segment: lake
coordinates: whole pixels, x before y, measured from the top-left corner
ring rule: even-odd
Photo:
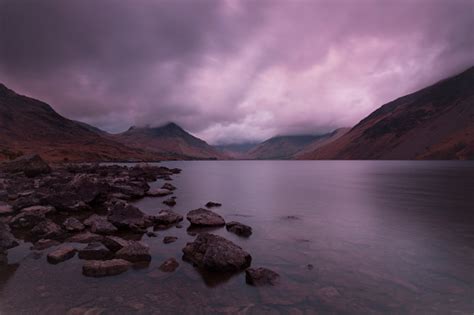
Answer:
[[[35,313],[62,314],[165,313],[170,313],[314,314],[369,314],[373,313],[412,314],[474,314],[474,162],[422,161],[185,161],[161,163],[165,166],[182,168],[182,173],[174,176],[172,182],[176,187],[177,204],[173,209],[183,215],[209,201],[221,202],[224,206],[212,209],[229,221],[238,221],[252,226],[254,232],[248,239],[239,237],[222,228],[211,231],[236,243],[252,255],[252,267],[268,267],[281,275],[280,284],[274,287],[252,287],[246,284],[244,273],[224,277],[202,273],[181,259],[183,246],[194,239],[195,231],[187,231],[188,222],[184,221],[183,227],[159,231],[156,238],[143,237],[143,241],[150,245],[153,259],[148,266],[139,266],[125,274],[106,278],[88,278],[81,275],[82,262],[77,257],[58,265],[47,264],[45,254],[28,251],[30,244],[24,244],[9,251],[9,266],[0,268],[0,314]],[[164,198],[145,198],[134,204],[151,215],[166,207],[161,202]],[[181,265],[174,273],[163,273],[156,268],[169,257],[175,257]],[[163,236],[178,236],[178,241],[166,245],[162,243]],[[157,181],[151,187],[160,187],[164,181]]]

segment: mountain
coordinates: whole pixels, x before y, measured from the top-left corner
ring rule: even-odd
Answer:
[[[0,159],[7,159],[28,153],[39,153],[42,157],[51,161],[62,161],[66,159],[73,161],[97,161],[106,160],[110,161],[127,160],[149,160],[160,159],[158,155],[151,154],[141,150],[132,149],[109,139],[105,138],[90,130],[93,126],[85,127],[86,124],[67,119],[57,113],[50,105],[35,99],[20,95],[9,89],[4,85],[0,83]]]
[[[320,137],[311,143],[307,145],[299,151],[294,155],[294,158],[299,159],[303,157],[307,154],[312,152],[319,148],[324,146],[338,139],[348,132],[351,128],[338,128],[332,132],[324,135],[323,137]]]
[[[285,136],[279,136],[273,137],[267,140],[256,146],[245,154],[248,159],[290,159],[296,154],[307,146],[311,144],[316,141],[325,137],[325,135],[289,135]]]
[[[247,157],[247,152],[258,145],[260,143],[254,142],[251,142],[247,143],[240,143],[234,144],[218,145],[214,146],[214,147],[228,156],[235,159],[246,159]]]
[[[474,66],[466,71],[409,95],[402,97],[382,106],[360,122],[347,133],[335,141],[306,154],[299,158],[312,159],[474,159]]]
[[[228,158],[226,155],[208,144],[204,141],[190,134],[175,123],[169,123],[160,127],[132,127],[125,132],[116,135],[112,135],[112,139],[116,140],[129,146],[143,149],[167,155],[171,154],[183,156],[187,159],[224,159]]]

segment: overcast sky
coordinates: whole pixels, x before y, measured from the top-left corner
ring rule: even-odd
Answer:
[[[258,0],[253,1],[209,0],[127,0],[0,0],[0,81],[18,92],[46,101],[64,116],[89,123],[111,132],[123,131],[131,125],[160,125],[171,120],[212,144],[260,140],[279,134],[294,134],[326,132],[338,127],[351,126],[384,103],[463,70],[474,64],[474,1],[470,0],[330,0]]]

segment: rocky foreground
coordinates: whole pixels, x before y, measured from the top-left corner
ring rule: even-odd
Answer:
[[[143,164],[132,166],[85,164],[66,164],[50,166],[37,155],[30,155],[0,165],[0,265],[7,263],[8,250],[17,246],[22,242],[29,242],[33,251],[48,251],[46,260],[52,264],[59,264],[75,256],[84,261],[82,272],[84,276],[99,277],[117,275],[126,271],[135,264],[148,262],[153,258],[146,243],[135,241],[145,234],[151,237],[155,235],[153,231],[181,227],[182,215],[171,210],[161,210],[155,215],[149,215],[132,205],[131,201],[146,197],[167,198],[163,203],[171,207],[176,204],[176,197],[171,196],[177,188],[167,181],[160,189],[151,190],[149,183],[160,179],[168,181],[182,170]],[[278,283],[279,275],[265,268],[250,269],[252,258],[245,250],[223,237],[207,233],[201,233],[183,248],[183,260],[192,263],[195,267],[211,272],[238,272],[246,270],[246,282],[251,285],[274,285]],[[200,208],[188,212],[186,217],[192,227],[226,226],[227,231],[248,238],[252,233],[252,228],[238,222],[226,223],[223,217],[208,209]],[[160,266],[162,272],[174,272],[180,263],[171,257]],[[163,242],[167,244],[176,241],[176,237],[165,237]],[[207,208],[216,207],[220,203],[208,202]]]

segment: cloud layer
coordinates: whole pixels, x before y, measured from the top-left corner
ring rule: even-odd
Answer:
[[[174,121],[211,143],[223,143],[265,139],[274,135],[324,132],[338,127],[351,126],[382,104],[459,71],[474,64],[474,2],[469,0],[372,1],[264,0],[255,1],[219,0],[158,1],[144,0],[125,1],[103,0],[66,1],[62,0],[0,0],[0,81],[20,92],[46,101],[66,117],[84,121],[113,132],[121,131],[132,125],[160,125],[169,121]]]

